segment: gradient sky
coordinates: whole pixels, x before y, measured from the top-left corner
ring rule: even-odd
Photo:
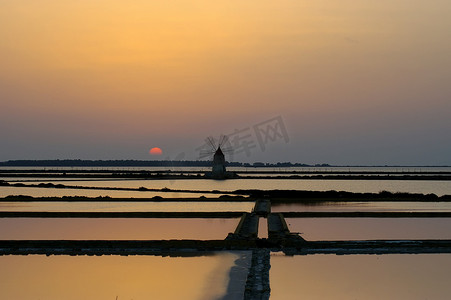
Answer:
[[[0,0],[0,161],[15,159],[156,159],[148,153],[153,146],[163,150],[162,158],[196,159],[204,138],[241,130],[251,136],[241,140],[255,145],[249,153],[235,154],[234,160],[245,162],[263,161],[272,162],[284,161],[349,165],[451,165],[451,1],[410,0],[240,1],[58,0]],[[257,140],[253,126],[279,116],[284,124],[289,142],[283,138],[270,139],[263,149]]]

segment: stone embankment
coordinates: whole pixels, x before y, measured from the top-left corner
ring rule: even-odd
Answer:
[[[226,240],[256,240],[258,235],[258,225],[259,221],[258,216],[253,213],[244,213],[236,229],[233,234],[229,234],[229,235]]]
[[[270,295],[269,268],[270,269],[270,249],[254,249],[252,252],[252,264],[249,270],[248,276],[245,289],[244,300],[265,300],[269,299]]]
[[[259,216],[263,217],[267,217],[267,216],[271,211],[271,203],[269,199],[257,199],[254,207],[253,212]]]

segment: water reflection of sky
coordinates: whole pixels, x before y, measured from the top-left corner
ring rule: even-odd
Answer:
[[[228,233],[233,232],[238,224],[239,219],[187,219],[183,218],[173,219],[160,218],[156,219],[145,219],[135,218],[131,219],[123,218],[104,218],[100,219],[94,218],[0,218],[0,240],[158,240],[181,239],[198,239],[202,240],[215,239],[225,239]]]
[[[165,188],[182,190],[207,191],[213,190],[226,191],[232,191],[242,189],[258,189],[269,190],[276,189],[326,191],[333,190],[356,192],[366,192],[377,193],[381,191],[399,192],[420,193],[426,194],[433,193],[439,196],[447,194],[451,194],[451,185],[449,181],[436,181],[422,180],[418,181],[410,180],[306,180],[284,179],[237,179],[221,180],[193,179],[185,180],[180,179],[176,180],[95,180],[85,181],[81,180],[69,181],[54,181],[44,180],[41,182],[51,182],[55,184],[61,184],[75,186],[110,187],[135,188],[144,187],[151,189],[160,189]],[[23,190],[30,188],[16,187],[0,187],[0,196],[6,196],[10,194],[40,193],[35,196],[43,196],[58,193],[71,193],[78,192],[81,194],[121,196],[131,195],[128,197],[151,197],[155,195],[163,195],[166,197],[171,197],[170,193],[139,192],[127,191],[96,191],[59,189],[43,189],[31,191]],[[175,193],[175,197],[190,197],[188,193],[182,196]],[[197,197],[201,195],[191,194],[191,197]],[[33,182],[36,184],[40,182]]]
[[[451,218],[285,218],[290,231],[301,233],[301,236],[307,240],[365,240],[388,239],[451,239]]]
[[[332,299],[336,300],[361,299],[369,300],[378,299],[407,299],[411,300],[428,299],[448,299],[451,292],[451,286],[448,281],[451,276],[451,254],[418,254],[414,255],[347,255],[343,256],[331,255],[314,255],[289,257],[281,256],[272,256],[270,273],[271,289],[271,300],[279,300],[304,299],[315,300]]]
[[[209,197],[216,197],[221,196],[217,194],[191,193],[164,192],[134,191],[110,190],[71,189],[67,189],[22,187],[10,187],[0,187],[0,197],[5,197],[11,195],[24,195],[36,197],[54,197],[73,196],[96,197],[107,197],[105,196],[116,198],[151,198],[155,196],[160,196],[166,198],[198,198],[202,196]]]
[[[230,268],[234,265],[234,261],[238,258],[237,254],[229,252],[221,252],[210,256],[188,257],[127,256],[52,256],[48,257],[40,255],[18,256],[0,256],[0,264],[2,268],[0,275],[0,299],[35,299],[59,300],[100,299],[166,299],[170,300],[189,299],[218,299],[226,293]]]
[[[106,201],[100,202],[74,202],[52,201],[46,202],[0,202],[0,211],[29,211],[62,212],[220,212],[235,211],[250,212],[254,206],[254,202],[209,202],[205,201],[199,202],[180,201],[174,202],[110,202]]]
[[[339,212],[362,211],[387,212],[447,212],[451,211],[451,202],[391,202],[379,201],[377,202],[327,202],[304,204],[300,203],[272,205],[271,210],[273,212],[302,212],[306,211],[319,212],[325,211],[330,212]]]

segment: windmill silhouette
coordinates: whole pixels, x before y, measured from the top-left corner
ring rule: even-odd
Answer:
[[[201,150],[199,158],[209,158],[212,162],[212,170],[211,174],[205,174],[209,177],[216,179],[224,179],[231,176],[226,170],[226,165],[225,154],[233,155],[233,149],[226,135],[221,135],[219,139],[217,140],[211,136],[205,139],[207,149]]]

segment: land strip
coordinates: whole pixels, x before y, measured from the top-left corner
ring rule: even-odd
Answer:
[[[402,175],[398,174],[388,175],[376,175],[372,174],[368,175],[326,175],[288,175],[263,175],[255,176],[251,175],[241,176],[238,173],[233,179],[266,179],[291,180],[295,179],[300,180],[410,180],[435,181],[439,180],[444,181],[451,181],[451,175]],[[47,174],[9,174],[3,177],[14,178],[12,177],[29,178],[51,178],[53,181],[69,181],[68,178],[78,179],[80,178],[94,180],[98,179],[102,180],[109,179],[113,180],[124,179],[145,179],[154,180],[203,179],[208,178],[203,175],[197,174],[155,174],[149,175],[131,174],[125,175],[80,174],[63,175]],[[66,180],[61,180],[58,178],[66,178]]]
[[[140,241],[132,240],[87,240],[0,240],[0,255],[27,255],[32,254],[59,255],[150,255],[173,256],[197,256],[216,251],[264,249],[275,251],[282,251],[288,255],[329,254],[343,255],[348,254],[408,254],[431,253],[451,253],[451,240],[379,240],[357,241],[315,241],[287,240],[279,244],[272,244],[272,247],[251,239],[243,239],[239,240],[144,240]]]
[[[451,180],[451,172],[447,171],[434,171],[430,170],[422,171],[403,171],[405,170],[383,171],[379,170],[371,171],[366,170],[360,171],[357,170],[341,171],[331,169],[327,170],[241,170],[233,172],[234,178],[247,179],[287,179],[310,180],[444,180],[448,181]],[[54,180],[83,179],[110,179],[115,180],[126,179],[149,179],[153,180],[166,179],[174,180],[183,179],[201,179],[206,178],[205,174],[205,170],[193,170],[189,171],[171,170],[139,170],[91,170],[87,168],[78,169],[69,167],[63,168],[59,170],[55,169],[47,169],[43,167],[42,169],[0,169],[0,177],[16,178],[50,178]]]
[[[25,184],[21,183],[11,184],[4,182],[3,186],[43,188],[109,190],[138,191],[143,192],[143,198],[127,198],[131,201],[181,201],[185,199],[189,199],[193,201],[211,201],[216,198],[219,201],[254,201],[257,199],[270,199],[272,205],[292,203],[325,203],[377,201],[384,202],[451,202],[451,195],[446,195],[438,196],[434,194],[405,193],[382,191],[378,193],[362,193],[330,190],[330,191],[287,190],[237,190],[231,191],[207,190],[182,190],[165,188],[159,189],[152,189],[143,187],[135,188],[100,187],[78,186],[69,186],[61,184],[44,183],[36,184]],[[0,201],[45,201],[46,199],[66,201],[87,201],[91,200],[120,201],[125,201],[126,198],[99,197],[93,198],[78,196],[52,197],[36,197],[21,195],[11,195],[6,197],[0,198]],[[151,198],[145,196],[145,191],[167,193],[165,192],[178,193],[215,194],[220,196],[215,198],[202,196],[195,198],[191,197],[187,198],[164,198],[160,196],[155,196]]]
[[[216,251],[233,250],[248,250],[256,247],[255,241],[249,240],[237,240],[233,241],[225,240],[0,240],[0,255],[6,255],[10,254],[19,255],[37,254],[54,255],[148,255],[175,256],[197,256]]]
[[[285,247],[282,251],[289,255],[327,254],[345,255],[358,254],[414,254],[427,253],[432,254],[447,253],[451,253],[451,240],[372,240],[364,241],[360,240],[358,241],[309,241],[305,243],[296,241],[286,243]]]

